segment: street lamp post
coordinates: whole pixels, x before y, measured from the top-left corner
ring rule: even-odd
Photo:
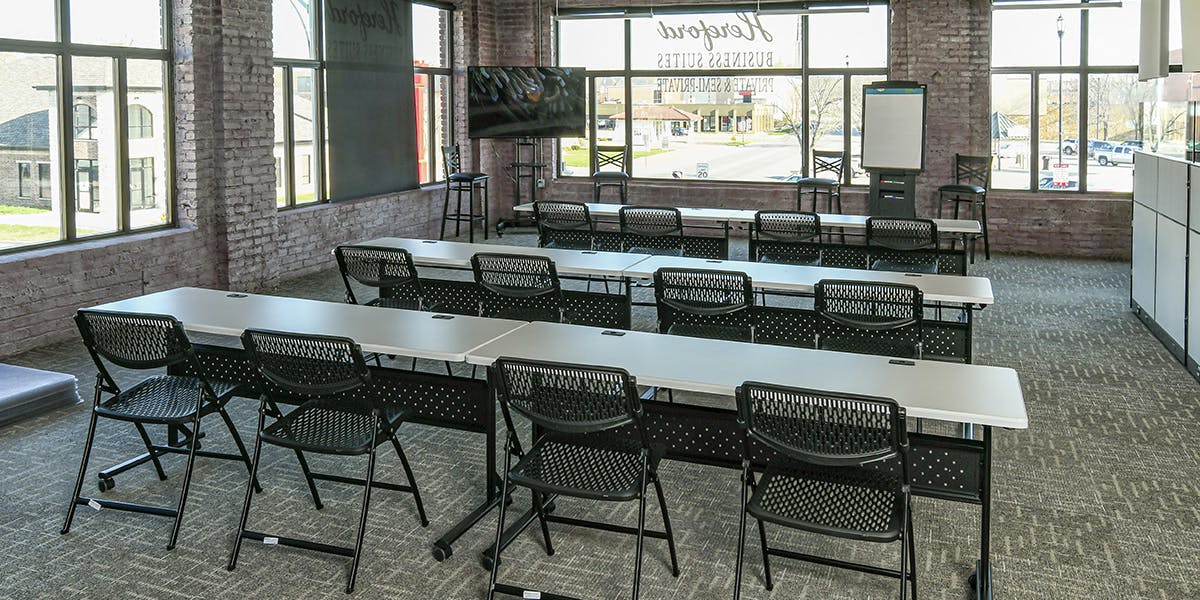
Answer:
[[[1058,164],[1062,164],[1063,126],[1063,75],[1062,71],[1063,63],[1063,39],[1065,30],[1064,19],[1060,13],[1056,23],[1057,27],[1059,58],[1058,91]]]

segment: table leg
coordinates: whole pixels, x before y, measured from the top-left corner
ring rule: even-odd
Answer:
[[[496,444],[497,440],[495,402],[493,386],[489,385],[487,416],[485,426],[485,499],[434,542],[433,557],[440,562],[453,555],[452,543],[473,527],[499,505],[500,497],[499,493],[500,477],[495,468],[496,462]],[[491,370],[489,366],[488,372],[489,382],[491,381]]]
[[[976,564],[975,572],[969,577],[969,584],[975,591],[975,597],[979,600],[992,600],[992,572],[990,558],[991,483],[992,431],[991,426],[983,426],[984,455],[983,459],[981,515],[980,557]]]

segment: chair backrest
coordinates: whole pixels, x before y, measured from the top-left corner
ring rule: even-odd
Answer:
[[[993,160],[991,156],[975,156],[956,154],[956,183],[960,184],[980,186],[986,190],[990,187],[990,180]]]
[[[637,422],[640,429],[641,405],[634,381],[626,371],[619,369],[517,359],[501,357],[494,363],[493,370],[497,392],[506,420],[511,428],[510,407],[537,425],[551,431],[570,433],[589,433],[607,430]]]
[[[623,206],[619,210],[619,225],[622,236],[623,250],[633,245],[642,246],[649,245],[671,249],[678,248],[682,251],[683,235],[682,217],[680,211],[673,207],[657,207]]]
[[[593,249],[595,227],[586,204],[577,202],[555,201],[543,201],[535,202],[533,208],[539,234],[539,246],[580,249]]]
[[[120,367],[139,370],[159,368],[195,360],[194,352],[181,323],[172,316],[166,315],[84,309],[76,312],[75,319],[84,343],[102,375],[112,384],[111,378],[100,357]]]
[[[676,268],[659,268],[654,275],[654,285],[659,331],[666,334],[676,324],[715,327],[725,329],[733,328],[745,330],[752,337],[754,324],[753,305],[753,289],[750,277],[744,272],[702,269]],[[718,333],[702,337],[721,337]]]
[[[750,241],[750,256],[755,262],[809,263],[821,257],[821,223],[818,213],[794,211],[758,211],[755,215],[755,224]]]
[[[795,460],[808,463],[836,467],[851,467],[905,456],[907,444],[904,410],[892,399],[819,391],[747,381],[736,389],[739,426],[748,437]],[[906,482],[907,464],[901,464],[905,474]]]
[[[927,250],[936,250],[938,246],[938,232],[936,223],[930,219],[891,217],[868,217],[866,224],[866,241],[868,246],[874,246],[902,251]]]
[[[611,167],[609,170],[616,172],[626,172],[626,157],[625,146],[599,145],[594,149],[595,165],[594,172],[603,170],[607,167]]]
[[[841,182],[843,178],[844,170],[844,155],[842,151],[831,151],[813,150],[813,177],[820,177],[824,172],[832,175],[831,179]]]
[[[337,394],[357,388],[369,382],[371,377],[360,348],[353,340],[342,337],[251,329],[247,329],[242,334],[241,341],[255,367],[265,379],[290,394],[311,397]]]
[[[543,256],[501,253],[477,253],[472,258],[472,268],[475,281],[481,288],[479,316],[535,321],[560,322],[564,320],[564,305],[560,283],[553,261]]]
[[[816,347],[854,352],[916,358],[920,358],[923,330],[923,293],[914,285],[847,280],[821,280],[814,285],[814,309],[821,318]]]
[[[346,290],[346,301],[352,303],[358,303],[351,284],[352,280],[364,286],[376,289],[380,298],[411,300],[415,306],[419,307],[423,296],[421,285],[411,254],[406,249],[374,246],[344,245],[335,248],[335,255]]]
[[[442,147],[442,151],[444,164],[444,170],[447,175],[460,172],[461,168],[461,155],[459,146],[456,144]]]

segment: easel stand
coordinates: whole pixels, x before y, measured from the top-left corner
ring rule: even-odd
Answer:
[[[870,189],[868,214],[872,216],[882,216],[916,218],[915,201],[916,171],[909,171],[870,170]]]
[[[521,185],[523,180],[528,180],[530,202],[537,202],[537,194],[538,184],[542,177],[542,172],[546,164],[540,160],[541,149],[539,140],[535,138],[517,138],[515,142],[515,161],[510,164],[514,174],[513,203],[514,207],[522,203]],[[497,235],[502,236],[505,227],[531,226],[535,224],[531,216],[522,217],[514,215],[513,217],[499,220],[496,226]],[[527,153],[528,159],[522,160]]]

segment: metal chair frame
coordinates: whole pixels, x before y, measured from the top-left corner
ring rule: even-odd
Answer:
[[[252,329],[242,333],[241,339],[253,365],[263,379],[288,395],[287,400],[306,398],[305,402],[286,415],[281,412],[275,398],[265,389],[260,398],[259,414],[250,481],[256,481],[263,442],[291,449],[297,457],[317,509],[324,507],[314,481],[319,479],[364,487],[354,547],[338,546],[312,540],[273,535],[246,529],[254,487],[248,482],[237,533],[226,569],[235,570],[243,539],[248,539],[352,558],[346,593],[353,592],[360,562],[372,489],[377,488],[410,493],[414,499],[422,528],[429,524],[411,467],[396,435],[398,428],[413,411],[384,405],[378,397],[372,396],[365,408],[353,393],[371,381],[371,374],[359,346],[349,338]],[[368,454],[366,479],[312,473],[303,452],[348,456]],[[389,440],[399,457],[407,477],[407,486],[375,481],[376,448]],[[363,417],[367,411],[371,430],[368,440],[348,440],[345,432],[322,431],[315,439],[304,440],[304,432],[316,428],[336,428],[335,419]],[[312,413],[320,414],[308,422],[303,418]],[[265,424],[267,415],[277,419],[270,425]],[[350,441],[357,441],[357,445],[336,445]]]
[[[172,316],[138,313],[92,310],[79,310],[74,317],[83,341],[97,369],[92,410],[80,466],[61,534],[69,533],[77,505],[172,517],[174,522],[167,546],[168,551],[175,547],[181,526],[196,456],[242,461],[251,472],[252,464],[244,444],[224,405],[242,389],[240,385],[208,379],[202,376],[197,356],[180,322]],[[102,493],[115,487],[114,476],[141,464],[152,463],[160,480],[168,479],[159,457],[173,453],[187,456],[179,498],[174,509],[80,495],[95,437],[99,417],[133,423],[146,449],[146,453],[99,473],[99,488]],[[230,454],[199,450],[201,418],[212,413],[220,414],[240,453]],[[160,375],[145,379],[123,391],[106,367],[106,362],[128,369],[147,370],[187,364],[195,376]],[[154,444],[146,429],[146,425],[166,425],[170,442],[164,445]],[[195,405],[188,410],[185,404],[173,402],[178,393],[195,394]],[[101,403],[107,393],[109,401]]]
[[[468,223],[469,242],[474,243],[474,221],[482,221],[483,226],[484,240],[488,240],[489,204],[489,175],[482,173],[461,173],[461,156],[459,145],[442,146],[444,166],[447,178],[439,240],[444,239],[446,222],[455,221],[455,237],[461,234],[460,224],[464,221]],[[475,214],[475,190],[478,186],[482,191],[481,214]],[[456,194],[456,210],[451,214],[448,209],[451,191]],[[468,212],[464,213],[462,209],[462,196],[465,191],[468,195]]]
[[[636,541],[632,597],[639,598],[644,537],[664,539],[668,542],[673,577],[679,577],[679,568],[667,505],[657,470],[661,454],[653,448],[643,421],[643,411],[635,380],[625,370],[563,363],[533,361],[500,357],[489,370],[489,377],[498,399],[506,428],[504,473],[500,498],[507,498],[513,485],[531,490],[534,512],[540,524],[545,551],[549,556],[554,553],[548,525],[552,522],[635,535]],[[635,489],[605,490],[578,488],[566,483],[539,479],[537,465],[557,446],[585,450],[591,463],[613,462],[616,451],[604,448],[620,448],[640,463]],[[637,528],[553,515],[549,508],[556,495],[611,501],[639,501],[639,514]],[[497,530],[493,548],[484,561],[491,569],[487,598],[491,600],[498,593],[527,597],[563,598],[550,593],[531,597],[525,589],[497,583],[502,551],[513,538],[505,539],[506,502],[500,502]],[[664,532],[646,530],[646,486],[653,483],[664,522]],[[535,439],[527,452],[522,444],[513,417],[514,412],[531,421]],[[613,430],[633,428],[633,438]],[[594,448],[603,450],[593,453],[587,451]],[[531,469],[534,475],[522,477]]]
[[[906,599],[911,584],[912,597],[916,599],[916,562],[912,520],[908,444],[904,410],[892,399],[819,391],[747,381],[736,389],[739,434],[741,438],[743,479],[734,599],[740,598],[748,514],[755,517],[758,526],[766,590],[773,589],[770,555],[898,578],[901,600]],[[866,531],[861,528],[804,520],[773,513],[763,502],[773,478],[808,481],[807,502],[819,502],[814,489],[822,485],[896,493],[899,498],[899,524],[894,511],[885,530]],[[765,519],[770,519],[776,524],[840,538],[881,543],[900,541],[900,568],[896,570],[769,547],[766,540]],[[778,455],[768,461],[761,482],[755,477],[755,445]],[[824,510],[825,514],[848,510],[843,505]],[[891,473],[877,466],[883,464],[891,465]]]

